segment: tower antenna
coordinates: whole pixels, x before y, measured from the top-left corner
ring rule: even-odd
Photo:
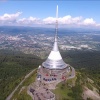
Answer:
[[[55,29],[56,27],[55,38],[55,42],[57,42],[57,38],[58,28],[58,6],[57,4],[56,15],[56,24]]]

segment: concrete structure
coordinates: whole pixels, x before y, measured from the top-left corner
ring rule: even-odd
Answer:
[[[51,86],[52,84],[56,86],[56,84],[57,84],[62,81],[66,80],[67,75],[70,71],[69,72],[70,66],[64,62],[59,51],[58,47],[57,38],[58,24],[58,20],[56,19],[56,33],[55,35],[53,48],[48,57],[47,60],[42,63],[43,64],[39,66],[38,69],[37,74],[38,72],[37,79],[37,80],[41,82],[43,84],[48,85],[49,90],[50,89],[52,88]],[[57,8],[56,17],[57,19],[58,17],[58,5]]]

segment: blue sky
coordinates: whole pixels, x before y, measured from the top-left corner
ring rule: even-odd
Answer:
[[[24,25],[28,24],[26,25],[39,24],[37,25],[44,24],[53,24],[55,20],[56,5],[60,6],[59,7],[59,20],[58,18],[59,24],[65,24],[71,26],[69,27],[76,25],[78,22],[78,26],[88,26],[86,25],[95,26],[99,26],[100,22],[100,1],[96,0],[96,1],[91,0],[87,1],[71,0],[73,1],[67,0],[57,0],[59,1],[53,0],[47,0],[49,1],[43,0],[23,0],[0,0],[0,20],[2,24],[1,25],[9,24],[13,25],[20,25],[22,23]],[[19,12],[21,13],[18,13]]]

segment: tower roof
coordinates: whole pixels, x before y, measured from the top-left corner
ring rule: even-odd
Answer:
[[[48,57],[46,61],[42,63],[43,66],[50,69],[63,69],[67,67],[67,65],[63,60],[59,51],[57,41],[57,36],[58,24],[58,20],[56,19],[56,32],[54,42],[53,48]],[[56,18],[59,18],[58,17],[58,5],[57,7]]]

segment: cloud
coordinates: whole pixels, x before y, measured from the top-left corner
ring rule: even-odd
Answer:
[[[80,21],[81,21],[82,17],[80,16],[81,17],[76,17],[74,18],[69,15],[66,16],[58,18],[59,25],[60,24],[75,24]],[[43,19],[44,24],[55,24],[56,18],[50,17],[46,17],[48,18]]]
[[[0,23],[4,24],[16,22],[17,18],[19,17],[22,12],[18,12],[14,14],[7,14],[7,13],[2,16],[0,16]]]
[[[31,16],[28,18],[23,18],[18,20],[17,23],[19,24],[26,25],[39,24],[41,23],[41,20],[39,18],[35,18]]]
[[[65,16],[61,18],[58,19],[58,21],[62,24],[76,24],[82,20],[82,17],[81,16],[77,17],[73,17],[69,15],[68,15],[66,16]]]
[[[31,26],[34,25],[39,26],[37,25],[42,26],[45,25],[43,26],[50,25],[55,25],[56,19],[55,17],[49,17],[42,19],[31,16],[27,18],[22,18],[18,17],[23,13],[21,12],[17,12],[13,14],[9,14],[7,13],[1,16],[0,17],[0,25],[18,25],[25,26],[23,25],[27,26],[25,25],[29,26],[27,25]],[[96,23],[96,21],[92,18],[83,18],[82,16],[78,16],[74,17],[70,15],[67,15],[63,17],[59,17],[58,19],[58,23],[60,27],[61,25],[66,27],[67,26],[73,27],[71,26],[78,27],[84,27],[82,26],[88,27],[86,26],[92,27],[90,26],[96,27],[100,27],[100,23]]]
[[[54,24],[56,20],[57,19],[52,17],[48,17],[42,20],[44,24]]]
[[[92,19],[94,18],[87,18],[83,21],[83,25],[96,25],[96,22]]]
[[[77,17],[73,17],[70,15],[69,15],[62,17],[58,18],[59,25],[60,24],[73,25],[96,25],[96,22],[92,19],[94,18],[87,18],[85,19],[81,16]],[[55,24],[56,20],[57,19],[52,17],[48,17],[44,19],[43,20],[44,24]]]

